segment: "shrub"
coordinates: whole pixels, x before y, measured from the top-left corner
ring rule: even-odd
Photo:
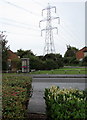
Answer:
[[[56,69],[57,65],[56,62],[50,59],[49,59],[45,61],[44,65],[44,69],[47,70]]]
[[[4,74],[3,78],[2,82],[3,81],[2,91],[3,93],[2,100],[3,101],[2,104],[3,111],[2,109],[3,115],[2,113],[3,119],[4,120],[11,119],[15,120],[16,119],[25,119],[27,111],[27,106],[29,99],[30,95],[31,91],[30,93],[31,85],[31,78],[30,78],[26,76],[13,76],[13,75],[11,76],[7,75],[6,77]]]
[[[84,57],[81,63],[82,66],[87,66],[87,56],[85,57]]]
[[[59,89],[59,87],[53,86],[49,89],[45,89],[45,95],[46,109],[48,118],[54,120],[80,120],[80,119],[84,120],[86,118],[87,120],[87,115],[85,114],[87,109],[87,100],[86,102],[87,91],[81,91],[77,89]]]

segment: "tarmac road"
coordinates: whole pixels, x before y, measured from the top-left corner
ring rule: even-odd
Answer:
[[[56,83],[54,82],[59,83],[86,83],[86,78],[33,78],[33,82],[41,82],[46,83],[44,82],[48,83],[52,83],[50,82]]]
[[[34,78],[87,78],[87,75],[85,74],[77,74],[79,75],[75,74],[74,75],[72,74],[73,75],[66,74],[36,74],[35,76],[35,74],[31,76]]]

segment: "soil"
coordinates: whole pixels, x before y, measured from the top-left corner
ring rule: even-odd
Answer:
[[[29,114],[29,118],[28,116],[29,120],[46,120],[47,118],[45,114]]]

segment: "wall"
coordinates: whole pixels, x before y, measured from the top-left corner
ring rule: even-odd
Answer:
[[[87,52],[87,47],[85,47],[83,48],[76,53],[76,58],[81,61],[87,54],[86,50]]]

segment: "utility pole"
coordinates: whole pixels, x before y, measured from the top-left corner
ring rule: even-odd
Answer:
[[[2,40],[7,37],[7,36],[2,33],[6,32],[7,31],[0,31],[0,43],[1,41]]]
[[[52,27],[52,20],[57,19],[58,19],[58,25],[60,22],[60,18],[58,17],[52,17],[51,14],[51,9],[54,9],[56,14],[56,7],[54,6],[50,6],[48,2],[48,7],[42,10],[42,15],[43,17],[43,13],[46,9],[47,11],[47,18],[40,21],[39,24],[39,28],[41,26],[41,22],[47,21],[46,22],[46,28],[45,29],[41,29],[41,35],[42,37],[42,32],[45,31],[45,42],[44,51],[44,55],[47,54],[51,53],[55,53],[55,49],[53,35],[53,30],[56,29],[57,31],[57,35],[58,33],[58,28],[56,27]]]
[[[5,34],[3,33],[7,31],[0,31],[0,52],[2,52],[2,40],[6,39],[7,35],[3,35]]]

